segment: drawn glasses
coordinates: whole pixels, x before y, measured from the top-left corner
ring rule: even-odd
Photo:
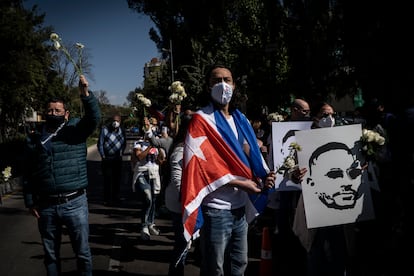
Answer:
[[[329,178],[335,179],[338,178],[343,178],[344,176],[344,172],[342,169],[338,169],[336,168],[329,171],[329,172],[324,175],[328,177]],[[362,169],[353,167],[346,169],[346,174],[353,180],[357,178],[358,176],[362,175]]]

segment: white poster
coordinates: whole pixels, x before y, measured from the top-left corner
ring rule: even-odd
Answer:
[[[310,129],[312,122],[310,121],[292,121],[288,122],[272,122],[272,146],[274,166],[274,170],[277,171],[276,176],[275,185],[275,189],[279,191],[300,190],[302,186],[293,182],[286,177],[285,177],[287,173],[286,170],[279,170],[282,166],[286,157],[289,155],[289,146],[291,143],[296,141],[295,136],[295,131],[300,130]]]
[[[360,144],[358,143],[362,134],[362,129],[360,124],[352,125],[297,131],[295,135],[297,143],[303,148],[298,153],[299,168],[307,168],[307,172],[302,182],[302,190],[304,201],[305,211],[308,228],[314,228],[332,225],[345,224],[374,218],[374,214],[371,197],[369,184],[363,181],[365,171],[360,168],[363,164],[359,161],[362,160]]]

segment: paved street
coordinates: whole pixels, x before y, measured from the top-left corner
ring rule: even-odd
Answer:
[[[140,238],[140,221],[139,217],[140,205],[137,194],[132,193],[130,181],[131,177],[130,170],[130,157],[127,153],[124,157],[124,174],[121,191],[122,200],[119,207],[106,207],[102,205],[103,189],[102,184],[102,175],[100,165],[100,158],[95,147],[91,147],[88,153],[88,159],[90,183],[89,196],[90,208],[91,246],[96,246],[96,251],[93,251],[95,266],[98,265],[104,270],[116,272],[120,272],[127,275],[166,275],[168,270],[169,255],[172,249],[173,237],[172,227],[167,212],[160,212],[157,217],[156,223],[161,231],[161,236],[152,236],[150,241],[142,241]],[[198,274],[198,267],[190,262],[187,268],[188,275],[194,275]],[[132,141],[129,141],[126,151],[126,153],[130,152],[132,147]],[[108,246],[111,246],[108,253]]]
[[[96,147],[88,149],[88,160],[90,184],[88,191],[90,206],[90,243],[93,255],[94,265],[94,275],[167,275],[169,259],[173,244],[173,237],[172,226],[166,211],[162,207],[155,222],[161,231],[160,236],[152,236],[150,241],[141,241],[140,236],[140,221],[139,217],[140,203],[137,199],[137,195],[131,192],[129,155],[124,155],[124,176],[121,191],[122,200],[119,207],[107,207],[102,204],[103,189],[99,155],[97,154]],[[0,244],[2,244],[0,252],[0,275],[18,276],[23,275],[46,275],[43,266],[43,252],[35,220],[24,207],[21,191],[5,197],[3,206],[0,206]],[[64,275],[75,275],[75,260],[66,234],[63,238],[62,253],[62,262]],[[258,235],[256,240],[251,241],[251,256],[247,275],[258,275],[260,260],[260,239]],[[186,275],[198,275],[199,268],[194,247],[190,252],[185,270]]]
[[[133,275],[137,276],[158,275],[167,275],[170,256],[173,245],[173,237],[172,226],[166,210],[161,207],[155,222],[161,231],[160,236],[152,236],[150,241],[141,241],[140,236],[140,223],[139,214],[141,206],[136,194],[131,192],[129,154],[124,155],[124,173],[121,191],[122,201],[118,207],[107,207],[102,204],[103,193],[102,176],[100,165],[100,159],[95,147],[91,147],[88,152],[89,185],[88,192],[90,207],[90,245],[92,250],[94,266],[94,275]],[[42,276],[46,275],[43,263],[43,251],[35,218],[29,214],[24,205],[21,190],[4,196],[3,204],[0,208],[0,275],[15,276]],[[382,243],[388,236],[381,236],[379,240],[368,238],[378,231],[373,225],[368,224],[358,236],[360,247],[355,258],[356,263],[363,272],[359,275],[405,275],[395,271],[403,271],[409,263],[409,254],[403,253],[409,251],[409,243],[395,235],[396,240],[392,240],[392,244]],[[252,229],[249,233],[249,263],[245,276],[260,276],[261,230]],[[296,255],[289,255],[287,251],[273,251],[273,269],[287,266],[290,270],[284,273],[273,271],[272,275],[294,275],[292,268],[300,268],[300,264],[295,262],[301,257]],[[75,276],[76,262],[67,235],[63,235],[61,253],[63,276]],[[199,275],[199,261],[197,252],[193,247],[188,256],[188,260],[185,270],[185,276]],[[271,243],[275,243],[272,248],[279,248],[282,243],[291,243],[276,238]],[[126,152],[130,151],[132,140],[129,144]]]

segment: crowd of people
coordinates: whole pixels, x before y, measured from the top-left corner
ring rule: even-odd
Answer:
[[[277,121],[294,122],[309,122],[309,129],[333,128],[346,124],[361,124],[361,128],[374,130],[386,139],[377,156],[357,163],[350,147],[340,143],[331,143],[317,149],[307,168],[297,166],[289,174],[279,174],[274,157],[284,152],[274,148],[272,127],[275,117],[260,113],[251,121],[231,102],[237,89],[231,69],[220,65],[210,67],[205,77],[205,93],[210,97],[204,108],[194,111],[181,111],[181,105],[177,104],[168,122],[162,124],[154,118],[143,118],[140,138],[134,142],[131,158],[132,190],[138,193],[142,203],[140,237],[144,241],[161,234],[155,223],[159,201],[163,202],[170,212],[175,238],[168,275],[183,275],[187,252],[191,242],[201,240],[197,250],[201,253],[200,275],[244,275],[248,262],[248,239],[253,227],[269,226],[272,230],[273,274],[278,275],[328,276],[337,275],[397,275],[406,269],[409,263],[408,255],[404,254],[412,241],[410,234],[413,207],[410,202],[413,186],[414,146],[407,131],[414,123],[414,97],[410,96],[401,112],[389,113],[378,99],[369,99],[351,119],[339,118],[333,106],[327,102],[312,103],[297,97],[291,104],[289,114],[278,117]],[[85,141],[98,125],[100,114],[96,99],[88,87],[86,79],[81,75],[79,86],[86,113],[82,120],[69,120],[69,112],[61,99],[51,99],[46,109],[46,125],[40,130],[30,134],[26,150],[27,160],[38,165],[29,167],[24,176],[24,192],[26,205],[37,219],[45,252],[45,264],[49,275],[57,275],[60,270],[59,250],[62,225],[67,226],[78,261],[78,270],[84,275],[92,275],[92,261],[88,241],[89,230],[88,223]],[[328,183],[332,186],[341,179],[361,183],[367,173],[373,173],[378,186],[370,190],[375,215],[373,219],[335,224],[328,226],[309,228],[306,219],[306,208],[301,185],[307,184],[316,185]],[[122,168],[122,155],[127,145],[120,114],[115,114],[109,124],[101,128],[98,144],[104,179],[104,204],[111,206],[119,203]],[[337,201],[336,195],[314,190],[321,202],[328,207],[339,210],[350,209],[355,206],[346,200],[359,198],[360,190],[347,185],[346,196],[341,192],[341,201]],[[341,161],[329,170],[317,166],[325,159]],[[292,182],[292,189],[281,189],[275,186],[281,179]],[[66,214],[67,207],[74,205],[76,216]],[[285,135],[286,142],[299,130],[295,129]],[[60,173],[63,169],[72,173]],[[345,166],[343,160],[349,161]]]
[[[375,98],[367,101],[364,106],[357,108],[355,114],[344,118],[335,113],[334,107],[326,101],[310,104],[303,99],[296,99],[291,105],[291,117],[284,118],[285,121],[291,120],[295,110],[303,111],[299,120],[312,122],[311,129],[333,127],[353,124],[361,124],[361,128],[375,131],[385,138],[385,142],[374,156],[366,157],[368,162],[357,167],[346,170],[336,166],[335,175],[341,170],[341,175],[348,175],[353,182],[370,181],[373,172],[377,187],[369,187],[375,218],[323,227],[307,228],[305,210],[302,191],[275,191],[268,206],[273,212],[264,212],[265,217],[274,216],[270,224],[275,230],[272,244],[274,263],[273,271],[278,275],[397,275],[408,267],[408,258],[402,252],[412,243],[407,216],[412,215],[412,207],[407,196],[412,190],[413,178],[410,171],[413,167],[413,150],[405,129],[413,124],[413,97],[409,97],[406,105],[401,111],[394,114],[386,110],[384,103]],[[321,197],[331,207],[339,204],[325,194]],[[360,197],[361,190],[348,188],[349,199],[351,192],[355,194],[352,198]],[[267,144],[270,155],[274,155],[270,138]],[[334,172],[326,171],[325,177],[334,179]],[[272,129],[268,127],[264,136],[271,137]],[[273,166],[273,158],[268,158],[269,165]],[[266,138],[257,137],[265,144]],[[334,168],[335,158],[331,158],[331,163]],[[368,175],[365,179],[361,180],[364,173]],[[344,205],[337,209],[347,209]],[[329,150],[335,150],[331,144]],[[350,151],[344,147],[341,151]],[[264,218],[262,223],[269,223]],[[339,160],[345,160],[344,156]]]

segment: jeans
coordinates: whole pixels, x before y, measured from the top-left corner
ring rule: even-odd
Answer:
[[[200,237],[202,260],[200,271],[200,276],[220,276],[225,275],[240,276],[244,275],[248,262],[248,225],[245,216],[244,208],[232,210],[222,210],[203,207],[203,211],[204,223],[200,232]]]
[[[173,247],[171,262],[170,261],[168,276],[184,276],[184,267],[187,254],[186,250],[187,242],[184,236],[184,229],[182,221],[182,217],[181,213],[171,212],[172,219],[174,232],[174,249]],[[181,257],[181,259],[178,263],[178,261]]]
[[[142,200],[143,206],[141,216],[141,221],[142,227],[147,227],[154,223],[155,219],[156,207],[156,194],[154,193],[154,189],[153,180],[149,178],[148,174],[144,173],[139,175],[137,181],[139,188],[142,192]]]
[[[61,275],[60,251],[63,226],[66,226],[70,239],[72,247],[77,258],[77,268],[80,275],[92,275],[92,257],[88,241],[89,237],[88,204],[86,194],[80,196],[65,203],[57,205],[42,206],[39,211],[40,218],[38,220],[38,226],[44,248],[45,256],[45,264],[48,276]]]

